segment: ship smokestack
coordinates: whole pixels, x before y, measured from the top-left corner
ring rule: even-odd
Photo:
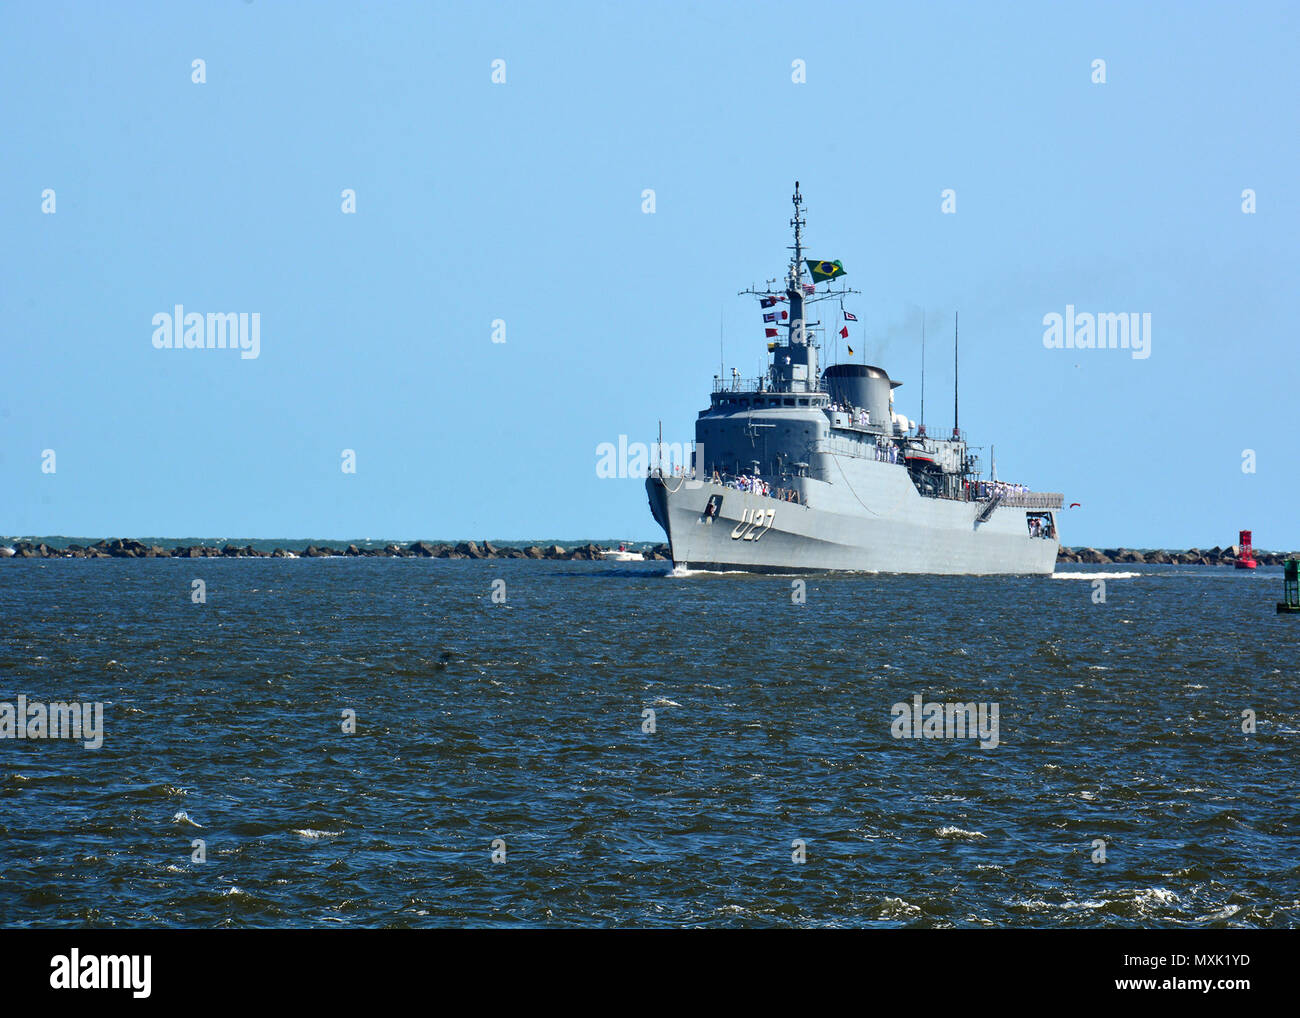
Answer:
[[[851,406],[868,409],[870,426],[882,428],[889,435],[893,429],[893,417],[890,406],[890,393],[897,383],[892,382],[884,369],[870,365],[848,363],[832,365],[822,373],[833,401]]]

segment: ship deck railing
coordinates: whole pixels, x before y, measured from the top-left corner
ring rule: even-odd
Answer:
[[[716,471],[709,478],[711,483],[717,484],[727,488],[762,497],[799,504],[800,500],[799,492],[795,489],[785,487],[771,481],[767,481],[768,491],[764,492],[740,486],[740,476]]]
[[[789,488],[767,481],[769,491],[765,493],[741,486],[741,476],[722,472],[714,471],[707,477],[701,479],[694,469],[675,466],[668,469],[653,467],[649,472],[649,477],[667,480],[699,480],[762,497],[766,497],[778,501],[789,501],[797,504],[801,502],[799,492],[794,488]],[[752,475],[746,475],[752,483]]]
[[[998,505],[1006,507],[1040,509],[1062,509],[1064,497],[1062,493],[1036,492],[1010,492],[1004,491],[999,494],[991,492],[982,496],[972,497],[971,501],[982,502],[987,502],[999,497]]]
[[[744,394],[771,391],[767,378],[763,376],[722,378],[714,375],[713,393],[719,393],[723,392]]]

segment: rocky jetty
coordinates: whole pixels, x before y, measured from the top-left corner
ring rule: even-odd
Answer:
[[[421,540],[405,546],[390,544],[382,548],[374,547],[363,548],[354,543],[341,547],[308,545],[301,548],[276,548],[270,551],[234,545],[195,545],[166,548],[128,539],[100,540],[88,546],[72,544],[59,548],[27,541],[0,544],[12,550],[11,558],[233,558],[410,557],[453,559],[522,559],[576,561],[596,561],[601,559],[601,546],[591,543],[571,548],[554,545],[548,546],[508,547],[484,542],[435,543]],[[639,547],[646,560],[666,560],[670,558],[666,544]]]
[[[1234,566],[1238,557],[1238,549],[1234,547],[1221,548],[1217,546],[1206,551],[1196,548],[1180,551],[1155,550],[1139,551],[1123,548],[1114,548],[1101,550],[1091,547],[1073,548],[1061,547],[1058,553],[1058,562],[1090,564],[1154,564]],[[1267,551],[1256,548],[1253,552],[1254,559],[1260,565],[1281,565],[1288,557],[1300,557],[1300,552],[1287,552]]]
[[[384,547],[362,547],[354,543],[341,547],[308,545],[301,548],[254,549],[251,545],[194,545],[166,548],[129,539],[111,539],[85,546],[72,543],[63,548],[25,541],[0,541],[0,558],[232,558],[413,557],[468,560],[521,559],[565,561],[599,561],[601,547],[591,543],[570,548],[555,545],[518,547],[497,545],[489,541],[448,543],[417,541],[405,546],[390,543]],[[1206,550],[1194,548],[1183,551],[1080,548],[1061,547],[1057,562],[1087,564],[1154,564],[1234,566],[1238,553],[1236,547],[1216,547]],[[1261,565],[1279,565],[1289,557],[1300,557],[1300,552],[1278,552],[1255,549],[1254,558]],[[667,544],[635,546],[649,562],[670,560]]]

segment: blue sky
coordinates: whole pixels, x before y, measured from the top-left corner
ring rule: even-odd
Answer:
[[[1296,8],[1287,4],[567,4],[213,3],[6,3],[0,9],[0,343],[0,533],[27,534],[377,538],[657,537],[640,481],[597,478],[595,446],[606,441],[688,440],[718,368],[721,318],[728,367],[757,375],[765,349],[755,301],[736,292],[784,270],[792,181],[803,182],[811,255],[843,260],[865,356],[902,380],[897,409],[919,416],[919,306],[928,310],[927,418],[933,430],[951,427],[951,315],[961,311],[961,423],[975,445],[995,444],[1000,475],[1083,503],[1063,520],[1064,543],[1138,547],[1228,544],[1247,526],[1261,547],[1300,547],[1296,398],[1297,132]],[[152,317],[180,303],[190,311],[260,313],[261,353],[154,349]],[[1078,311],[1151,313],[1151,354],[1043,348],[1044,314]],[[356,214],[341,213],[342,189],[355,189]],[[356,450],[356,474],[340,470],[342,449]],[[956,191],[956,214],[941,213],[943,189]],[[506,343],[492,343],[492,320],[506,321]],[[1106,84],[1092,83],[1094,59],[1106,60]],[[191,82],[193,60],[206,61],[206,83]],[[793,60],[806,61],[806,83],[791,82]],[[655,189],[655,214],[642,213],[643,189]],[[506,61],[506,83],[491,82],[494,59]],[[56,451],[56,473],[41,472],[44,449]],[[1256,213],[1242,213],[1245,188],[1256,191]],[[44,190],[55,190],[56,213],[41,212]]]

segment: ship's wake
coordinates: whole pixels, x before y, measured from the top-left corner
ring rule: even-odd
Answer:
[[[1143,575],[1139,572],[1053,572],[1050,578],[1059,579],[1093,580],[1100,579],[1122,579],[1133,578]]]
[[[715,575],[744,575],[753,572],[745,569],[726,570],[692,569],[675,564],[672,569],[664,575],[669,578],[686,578]]]

